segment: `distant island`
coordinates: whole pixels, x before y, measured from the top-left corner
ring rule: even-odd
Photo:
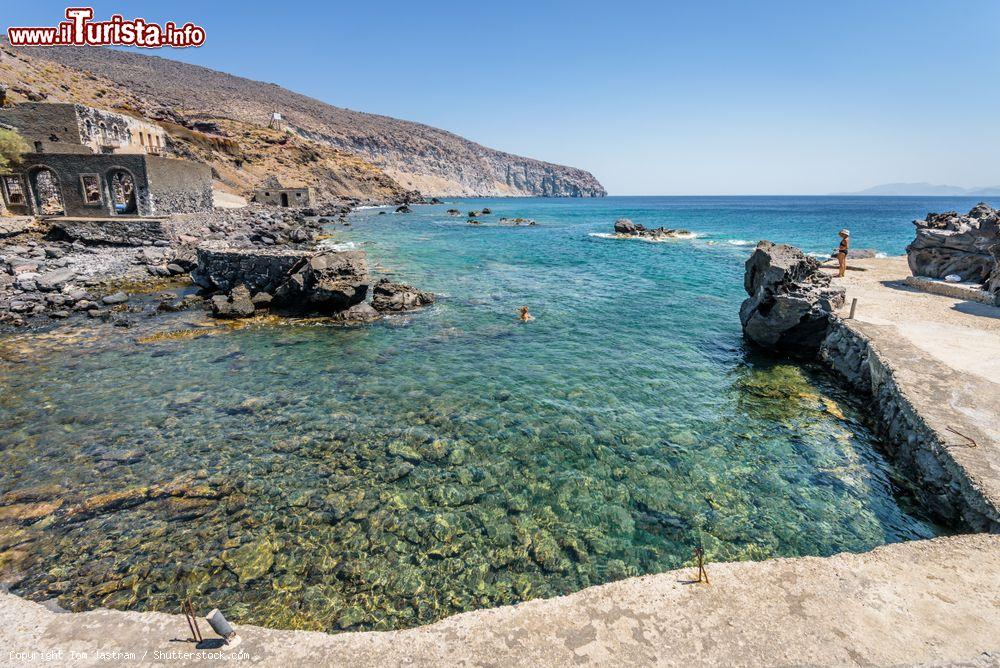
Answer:
[[[993,197],[1000,196],[1000,185],[985,187],[966,188],[949,185],[938,185],[922,182],[920,183],[894,183],[877,185],[860,191],[831,193],[835,195],[872,196],[988,196]]]

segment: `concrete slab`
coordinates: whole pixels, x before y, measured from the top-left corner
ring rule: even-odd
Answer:
[[[1000,651],[1000,536],[983,534],[952,537],[885,546],[869,553],[707,565],[712,584],[691,584],[694,568],[620,581],[562,597],[458,615],[426,627],[395,632],[327,634],[238,627],[243,642],[215,659],[182,652],[195,652],[185,620],[181,615],[104,611],[62,615],[8,594],[0,594],[0,647],[5,652],[62,652],[58,664],[70,666],[106,665],[109,660],[147,665],[233,665],[237,663],[283,666],[509,665],[513,666],[614,665],[714,666],[955,664],[997,665]]]

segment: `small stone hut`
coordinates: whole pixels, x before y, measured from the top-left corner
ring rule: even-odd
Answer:
[[[274,176],[270,176],[254,191],[253,202],[283,207],[305,207],[312,206],[313,195],[312,188],[298,182],[283,182]]]

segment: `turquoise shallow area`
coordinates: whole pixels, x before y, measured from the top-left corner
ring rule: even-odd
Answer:
[[[102,606],[175,611],[188,595],[201,607],[221,606],[239,622],[316,629],[379,629],[412,626],[466,610],[570,592],[589,585],[689,564],[694,546],[704,546],[710,561],[853,551],[940,533],[913,508],[867,426],[861,404],[820,371],[754,356],[742,346],[737,313],[742,294],[742,264],[758,237],[793,242],[815,253],[834,246],[839,227],[851,227],[860,246],[898,254],[913,231],[908,221],[931,210],[971,207],[965,200],[744,198],[610,198],[603,200],[479,200],[416,208],[413,214],[356,213],[350,227],[332,226],[333,242],[365,249],[375,271],[438,293],[440,302],[428,309],[362,328],[264,323],[200,338],[136,342],[144,332],[186,328],[202,317],[190,313],[151,319],[132,330],[103,326],[66,337],[0,340],[0,493],[22,490],[22,502],[63,504],[29,525],[0,524],[0,569],[15,593],[80,609]],[[660,244],[602,238],[619,215],[647,225],[689,228],[702,236]],[[478,227],[444,214],[451,207],[493,210]],[[499,216],[535,218],[535,227],[500,226]],[[526,303],[537,320],[521,325],[515,312]]]

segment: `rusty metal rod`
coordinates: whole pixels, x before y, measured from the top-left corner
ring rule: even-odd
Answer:
[[[969,443],[968,447],[978,447],[978,443],[972,438],[960,432],[956,429],[950,426],[946,426],[946,429],[950,432],[955,434],[967,440]]]

